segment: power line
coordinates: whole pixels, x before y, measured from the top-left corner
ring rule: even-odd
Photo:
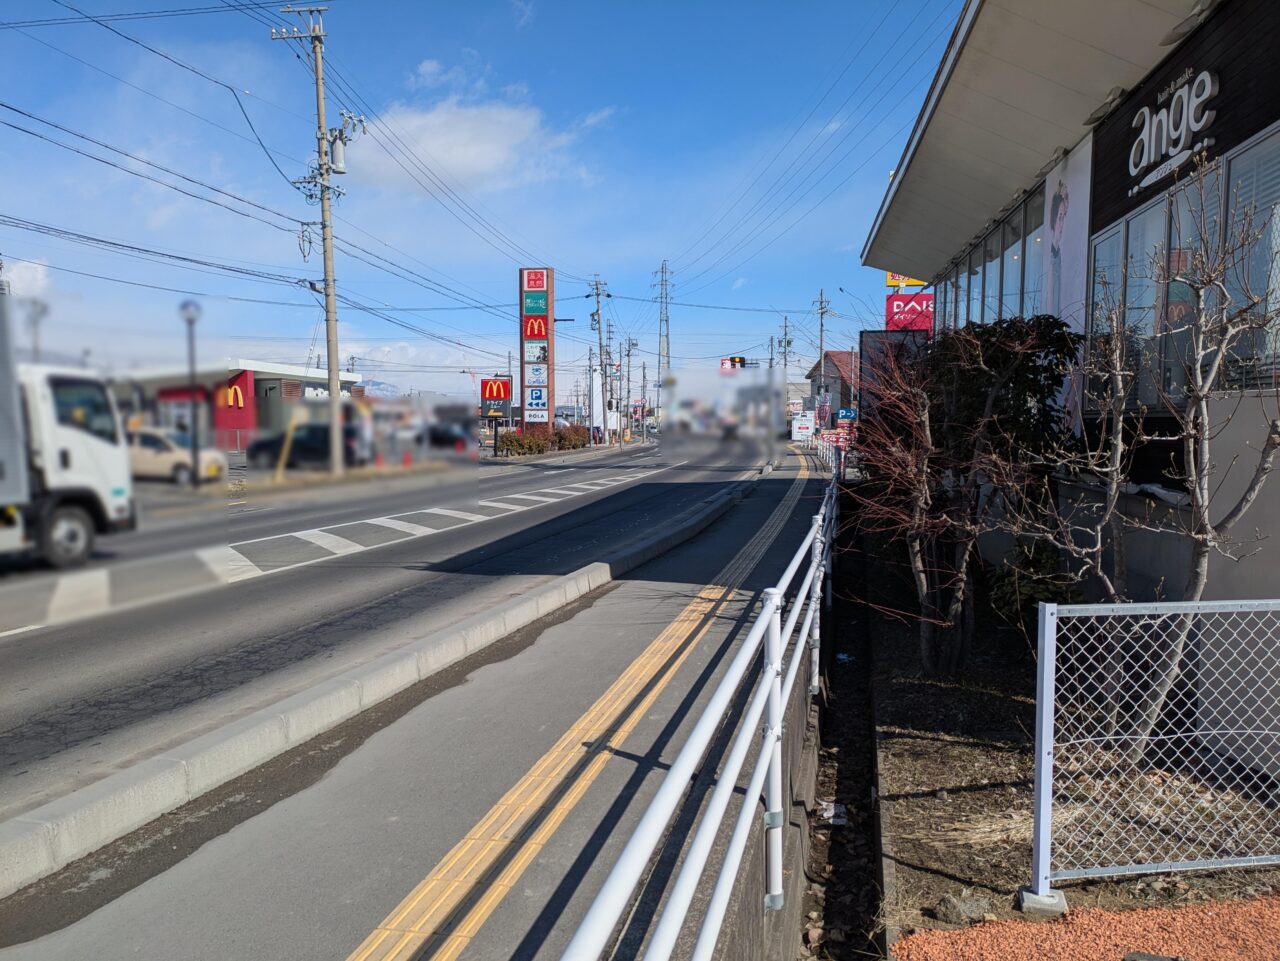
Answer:
[[[225,5],[219,6],[176,8],[172,9],[100,14],[93,16],[86,14],[73,17],[45,18],[22,21],[12,21],[0,22],[0,29],[12,29],[28,27],[71,25],[91,22],[141,20],[168,18],[217,13],[225,13],[229,9],[271,8],[278,5],[274,2],[257,2],[257,0],[241,0],[234,6]]]
[[[117,29],[100,18],[83,12],[65,0],[51,0],[54,2],[96,23],[121,38],[199,77],[224,89],[230,93],[258,145],[271,164],[285,181],[296,189],[292,179],[286,175],[276,162],[271,152],[265,145],[245,108],[238,91],[231,85],[159,49]]]

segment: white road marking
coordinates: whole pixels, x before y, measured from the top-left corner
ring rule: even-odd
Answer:
[[[484,521],[490,518],[486,516],[468,512],[444,508],[426,508],[425,512],[458,518],[474,522]]]
[[[197,558],[204,563],[222,583],[231,583],[259,575],[264,572],[232,547],[225,545],[219,545],[196,551]]]
[[[346,554],[364,550],[363,546],[351,540],[320,530],[311,530],[307,531],[296,532],[292,535],[317,545],[338,555]]]
[[[110,608],[110,582],[109,571],[104,567],[59,576],[48,604],[46,618],[49,623],[96,613]]]
[[[502,495],[507,498],[517,498],[531,500],[537,502],[553,503],[558,502],[559,498],[546,497],[534,494],[527,494],[520,493],[514,494]]]
[[[523,504],[514,504],[496,500],[478,500],[478,505],[498,508],[513,511],[520,511],[530,509],[531,505]]]
[[[435,529],[421,525],[388,517],[370,519],[364,522],[419,536],[434,533]]]
[[[561,469],[546,471],[544,473],[546,476],[568,472],[576,471],[579,468],[569,468],[565,469]]]

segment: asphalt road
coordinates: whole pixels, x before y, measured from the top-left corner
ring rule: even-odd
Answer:
[[[251,777],[246,777],[55,877],[0,904],[0,927],[22,932],[0,961],[56,958],[316,961],[354,957],[363,945],[375,957],[397,957],[553,960],[557,958],[691,727],[764,587],[775,581],[806,531],[820,492],[816,474],[802,480],[800,458],[790,457],[786,468],[755,482],[747,498],[700,536],[460,667],[434,686],[424,682],[381,720],[355,719]],[[574,509],[575,527],[544,521],[459,556],[460,569],[510,579],[567,567],[619,534],[610,517],[642,524],[740,473],[740,457],[712,450],[668,480],[636,483]],[[416,609],[435,583],[420,568],[444,563],[418,559],[418,584],[354,615],[363,624],[386,606]],[[667,880],[679,838],[661,851],[643,897],[653,898]],[[322,565],[243,585],[281,587],[288,578],[327,567]],[[685,814],[714,781],[705,771],[695,783]],[[390,560],[360,577],[399,576]],[[308,628],[324,634],[323,616]],[[628,944],[643,933],[631,925]]]
[[[628,538],[642,536],[657,522],[742,476],[758,459],[754,448],[708,444],[678,452],[604,457],[578,467],[537,467],[474,483],[385,493],[379,498],[296,506],[283,516],[229,521],[233,538],[251,534],[278,550],[321,550],[286,533],[317,523],[336,524],[434,505],[482,519],[474,522],[437,514],[443,525],[426,537],[408,537],[346,555],[302,556],[301,563],[264,576],[0,638],[0,820],[23,812],[423,636],[428,636],[545,581],[596,560]],[[508,511],[517,491],[564,490]],[[184,571],[177,555],[149,574],[150,580]],[[122,575],[140,569],[124,564],[111,572],[118,589]]]

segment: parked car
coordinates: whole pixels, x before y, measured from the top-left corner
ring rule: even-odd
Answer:
[[[180,485],[191,484],[193,469],[189,435],[179,431],[145,427],[126,431],[131,472],[134,478],[166,479]],[[200,468],[199,477],[200,482],[216,481],[226,476],[227,462],[222,452],[213,447],[202,447],[199,453]]]
[[[289,448],[286,468],[308,467],[327,468],[330,462],[330,433],[328,424],[303,424],[295,427]],[[274,469],[280,461],[288,432],[254,441],[246,451],[247,460],[253,467],[261,469]],[[352,424],[343,427],[344,464],[349,467],[362,466],[368,462],[369,458],[361,441],[358,428]]]
[[[430,448],[435,449],[453,450],[460,453],[465,451],[472,441],[471,435],[465,426],[455,423],[442,423],[429,424],[418,436],[417,441],[420,445],[424,444]]]

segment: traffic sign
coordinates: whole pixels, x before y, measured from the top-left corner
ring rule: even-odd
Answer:
[[[856,407],[850,408],[842,408],[838,410],[837,421],[852,421],[858,419],[858,411]]]

